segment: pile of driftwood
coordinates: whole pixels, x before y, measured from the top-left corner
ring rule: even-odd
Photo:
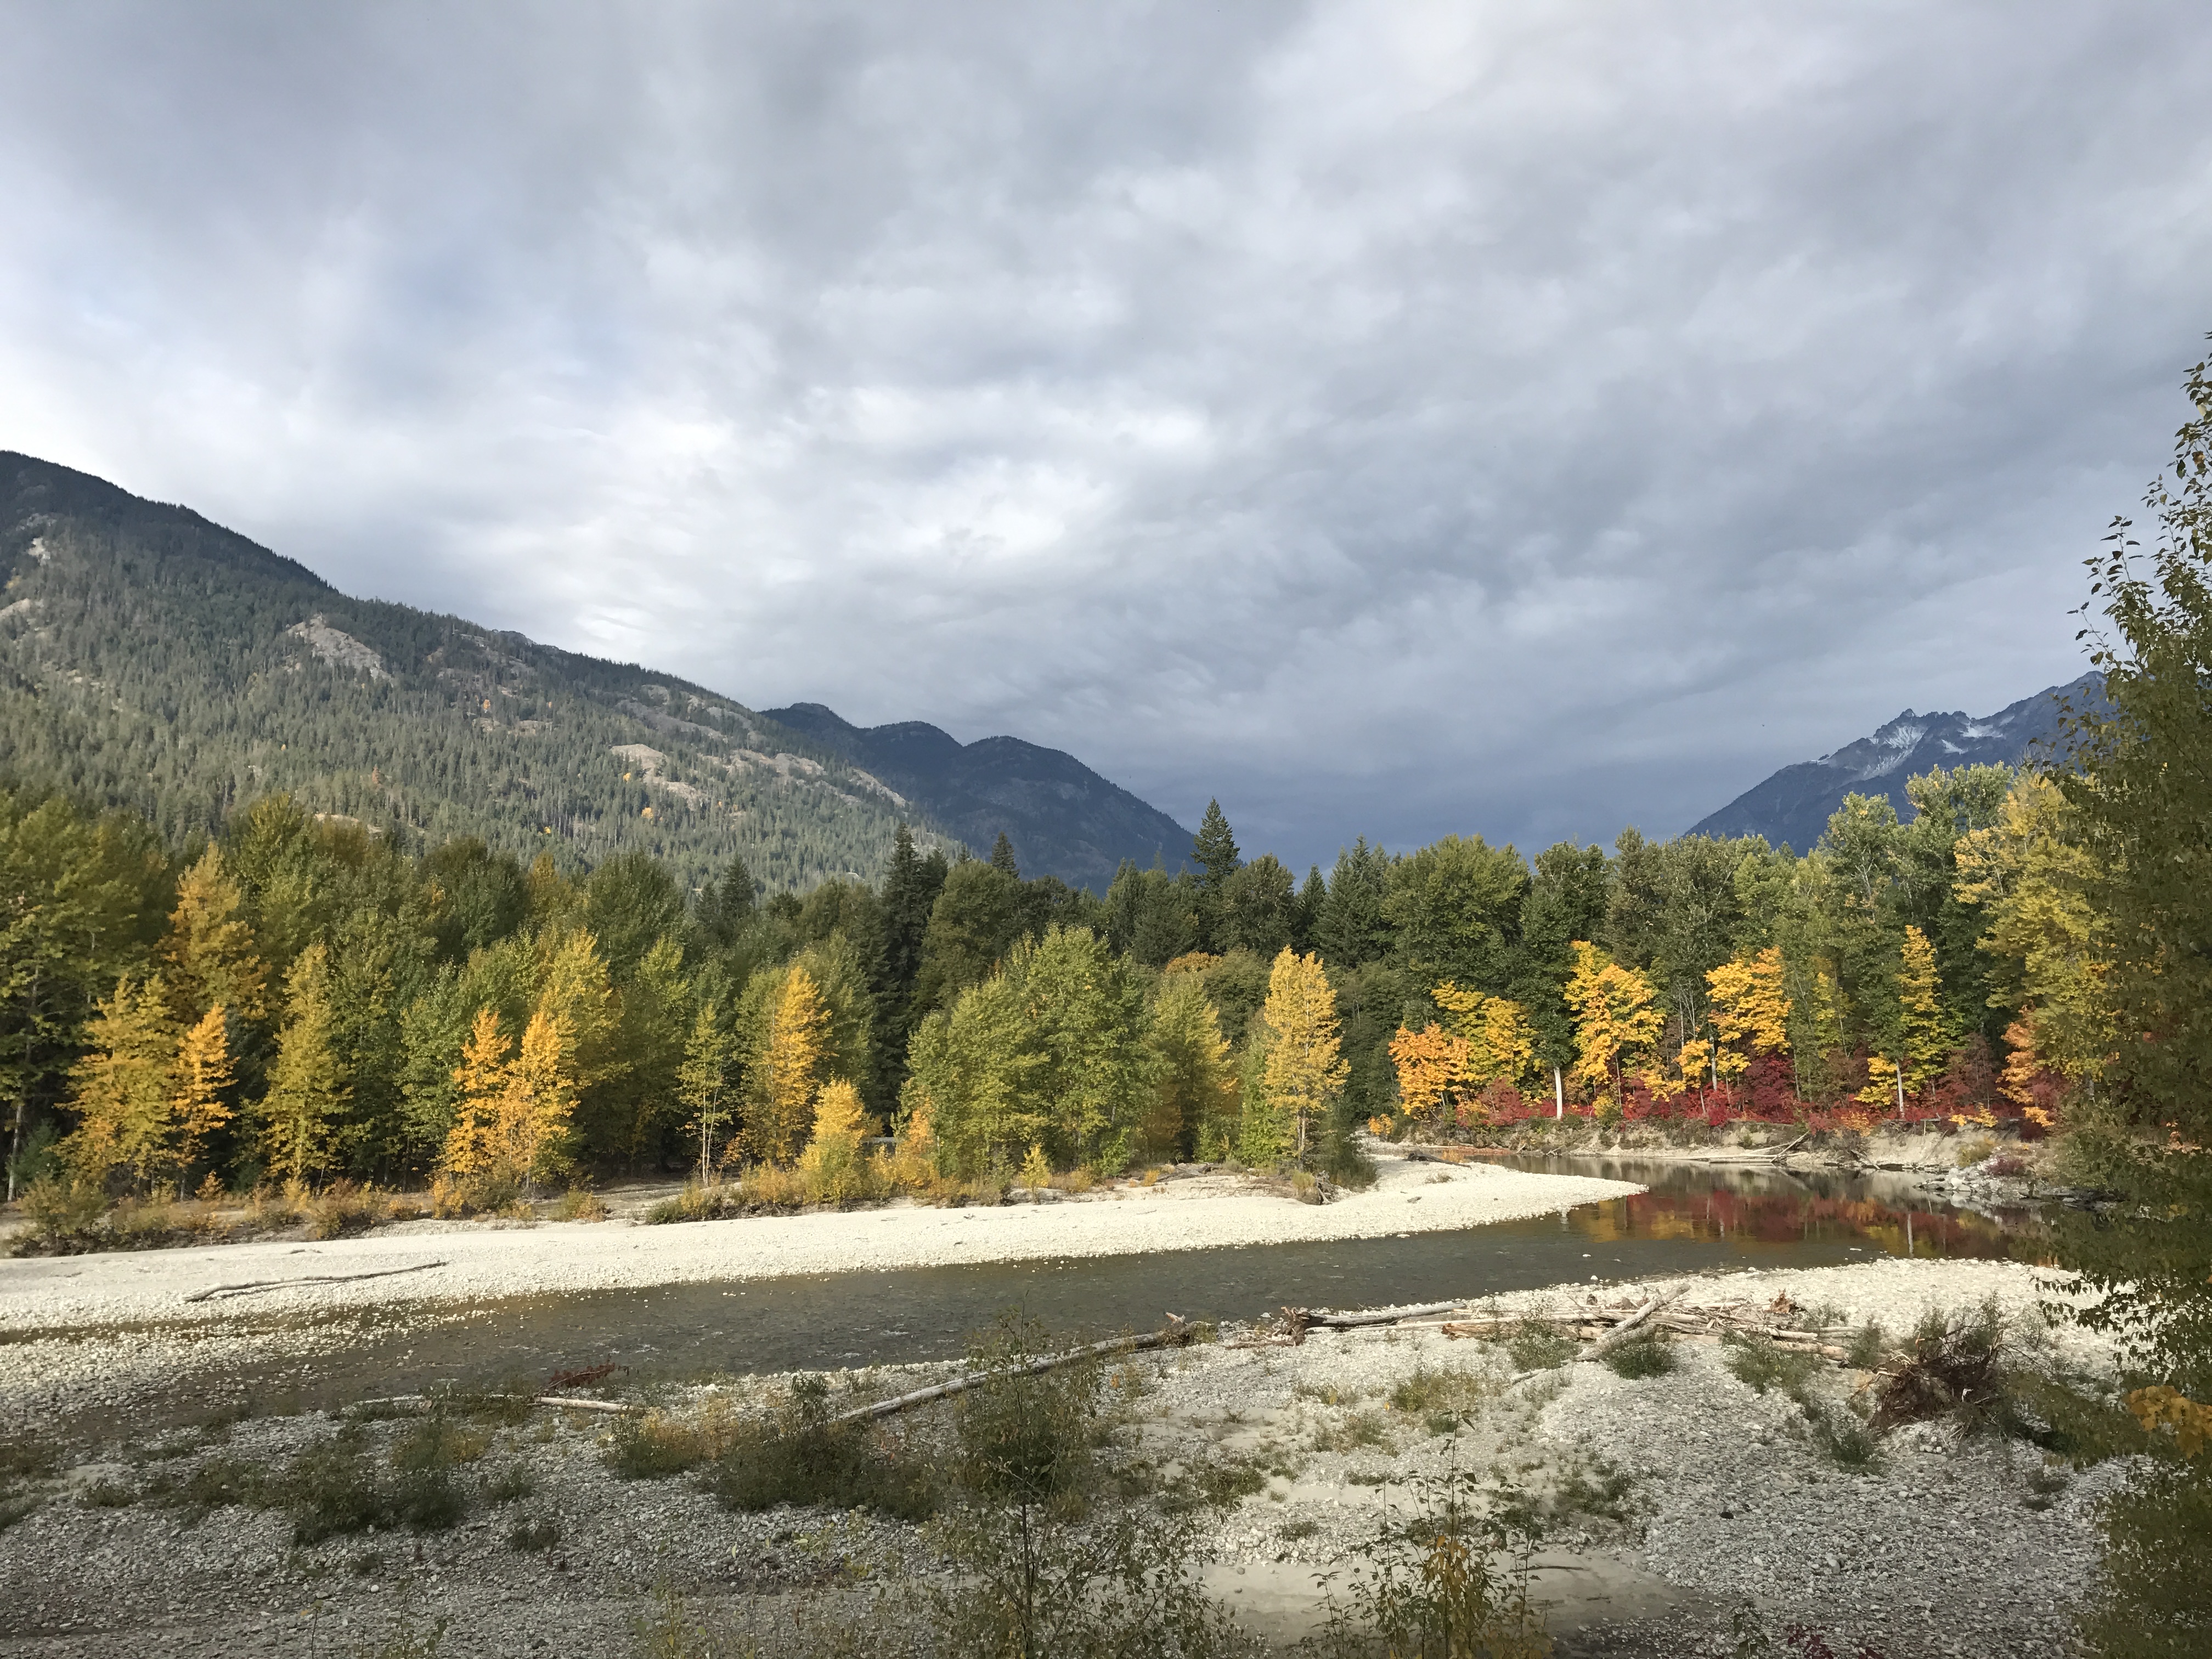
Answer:
[[[1601,1304],[1595,1295],[1562,1311],[1492,1316],[1446,1322],[1441,1327],[1448,1337],[1503,1340],[1533,1324],[1549,1324],[1594,1347],[1581,1358],[1598,1358],[1639,1330],[1666,1330],[1680,1335],[1717,1339],[1730,1334],[1762,1337],[1778,1346],[1839,1362],[1847,1358],[1847,1349],[1828,1340],[1833,1328],[1808,1328],[1799,1322],[1800,1310],[1785,1294],[1761,1305],[1745,1299],[1724,1304],[1679,1305],[1686,1286],[1640,1302],[1625,1298]]]
[[[1784,1295],[1762,1305],[1746,1300],[1710,1304],[1680,1305],[1690,1286],[1684,1285],[1649,1296],[1601,1301],[1597,1292],[1561,1310],[1475,1314],[1465,1303],[1447,1303],[1379,1312],[1341,1313],[1288,1306],[1249,1334],[1225,1346],[1300,1346],[1310,1332],[1378,1327],[1441,1329],[1447,1337],[1504,1340],[1534,1325],[1549,1325],[1589,1346],[1578,1359],[1597,1360],[1637,1336],[1663,1329],[1680,1335],[1717,1339],[1729,1334],[1763,1337],[1781,1347],[1838,1362],[1846,1358],[1846,1349],[1829,1340],[1829,1329],[1803,1327],[1797,1307]]]

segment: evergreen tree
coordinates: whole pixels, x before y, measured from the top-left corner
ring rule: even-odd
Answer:
[[[721,953],[732,950],[752,927],[757,911],[757,885],[743,856],[732,856],[719,878],[710,879],[701,890],[693,911],[693,921],[709,952]]]
[[[996,836],[989,859],[990,866],[1017,882],[1021,878],[1012,842],[1002,829]]]
[[[1380,847],[1370,847],[1362,836],[1352,848],[1341,850],[1331,876],[1316,932],[1316,945],[1332,967],[1355,968],[1383,957],[1389,949],[1392,933],[1383,911],[1392,860]]]
[[[1218,893],[1241,863],[1241,854],[1218,799],[1211,799],[1194,842],[1194,858],[1200,872],[1204,890],[1210,895]]]
[[[337,1167],[341,1155],[331,1129],[342,1117],[349,1091],[333,1045],[334,1015],[327,949],[312,943],[300,951],[286,977],[286,1011],[266,1093],[258,1109],[263,1156],[268,1170],[291,1182],[301,1182]]]

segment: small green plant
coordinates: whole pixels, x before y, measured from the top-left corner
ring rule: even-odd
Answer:
[[[1955,1150],[1954,1156],[1956,1166],[1962,1169],[1971,1167],[1989,1158],[1996,1148],[1994,1140],[1988,1137],[1976,1137],[1961,1141]]]
[[[519,1463],[512,1463],[503,1467],[485,1481],[483,1490],[486,1500],[495,1505],[501,1505],[526,1499],[534,1494],[536,1488],[534,1477],[526,1467]]]
[[[1722,1339],[1726,1353],[1723,1363],[1738,1379],[1761,1395],[1777,1389],[1792,1395],[1805,1384],[1818,1364],[1816,1355],[1785,1349],[1764,1334],[1729,1332]]]
[[[1359,1561],[1344,1599],[1328,1591],[1325,1629],[1316,1645],[1329,1656],[1366,1656],[1381,1648],[1390,1654],[1454,1659],[1538,1659],[1551,1650],[1530,1595],[1532,1535],[1485,1510],[1474,1480],[1459,1470],[1414,1482],[1419,1510],[1410,1519],[1392,1522],[1353,1558]]]
[[[1373,1412],[1352,1413],[1334,1425],[1326,1425],[1316,1431],[1312,1445],[1316,1451],[1347,1453],[1365,1449],[1376,1449],[1394,1454],[1396,1449],[1381,1413]]]
[[[559,1522],[549,1516],[526,1516],[519,1518],[509,1528],[507,1536],[511,1547],[526,1553],[540,1553],[558,1545],[563,1534]]]
[[[712,1659],[714,1650],[710,1632],[693,1617],[686,1600],[665,1575],[653,1585],[649,1607],[634,1623],[634,1653],[641,1659]]]
[[[1853,1331],[1846,1348],[1846,1361],[1855,1369],[1869,1371],[1878,1369],[1887,1357],[1888,1343],[1886,1332],[1879,1323],[1870,1322]]]
[[[1558,1483],[1551,1502],[1552,1510],[1561,1515],[1584,1513],[1616,1520],[1626,1519],[1626,1496],[1633,1486],[1634,1477],[1601,1457],[1571,1465]]]
[[[1443,1417],[1449,1421],[1479,1410],[1492,1395],[1495,1379],[1484,1374],[1463,1370],[1431,1369],[1423,1364],[1396,1386],[1388,1397],[1392,1408],[1412,1414]]]
[[[612,1434],[608,1462],[614,1473],[625,1480],[661,1479],[688,1472],[706,1462],[711,1452],[706,1436],[697,1425],[653,1411],[623,1418]]]
[[[120,1508],[131,1506],[137,1501],[139,1493],[128,1485],[108,1478],[104,1478],[86,1487],[81,1495],[81,1502],[88,1508]]]
[[[1603,1355],[1601,1362],[1624,1379],[1638,1380],[1665,1375],[1678,1369],[1680,1361],[1670,1341],[1659,1333],[1638,1335]]]
[[[937,1478],[932,1462],[892,1443],[870,1424],[836,1422],[826,1383],[819,1376],[801,1376],[793,1382],[789,1398],[771,1420],[736,1423],[713,1459],[702,1469],[702,1484],[728,1509],[756,1512],[783,1504],[875,1509],[906,1520],[923,1519],[935,1508]]]
[[[1808,1432],[1814,1445],[1836,1466],[1850,1471],[1873,1468],[1879,1462],[1879,1441],[1868,1425],[1850,1412],[1800,1394],[1796,1397],[1805,1417]]]
[[[1550,1321],[1532,1318],[1523,1319],[1504,1344],[1509,1358],[1518,1372],[1555,1369],[1565,1364],[1574,1356],[1577,1346],[1573,1337]]]

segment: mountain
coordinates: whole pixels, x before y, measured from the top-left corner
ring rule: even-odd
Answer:
[[[1769,842],[1802,850],[1813,847],[1847,793],[1887,796],[1905,819],[1913,814],[1904,787],[1908,778],[1937,769],[1978,763],[2016,764],[2052,746],[2058,736],[2063,702],[2089,709],[2101,705],[2101,678],[2092,672],[2065,686],[2051,687],[1987,717],[1975,719],[1960,713],[1917,714],[1909,708],[1871,734],[1815,760],[1785,767],[1695,825],[1689,833],[1717,836],[1764,836]]]
[[[1139,803],[1062,755],[1002,738],[953,750],[979,761],[885,769],[917,782],[911,795],[855,763],[844,743],[823,741],[701,686],[635,666],[577,655],[447,616],[343,595],[307,568],[179,507],[146,501],[92,476],[10,452],[0,454],[0,773],[16,784],[53,788],[145,814],[176,844],[220,828],[231,809],[260,793],[286,790],[308,809],[425,842],[471,834],[526,859],[548,847],[586,865],[631,848],[653,854],[694,886],[739,855],[771,889],[804,889],[832,874],[878,872],[899,820],[913,823],[927,843],[1009,830],[1036,873],[1096,880],[1100,849],[1136,845],[1124,830]],[[941,816],[919,784],[939,775],[957,780]],[[1082,816],[1086,800],[1103,802],[1108,818],[1092,826]],[[1012,745],[994,770],[992,744]]]
[[[1070,884],[1103,891],[1124,858],[1149,867],[1157,856],[1175,868],[1189,852],[1194,836],[1165,814],[1092,771],[1070,755],[1003,735],[964,744],[934,726],[917,721],[857,728],[821,704],[809,702],[765,711],[766,717],[817,742],[898,792],[923,804],[934,821],[978,849],[988,848],[1003,829],[1025,875],[1055,874]]]

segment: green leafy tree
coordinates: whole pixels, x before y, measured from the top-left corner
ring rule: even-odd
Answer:
[[[699,1181],[703,1184],[713,1179],[716,1147],[723,1139],[732,1117],[731,1065],[736,1045],[715,1004],[708,1001],[696,1009],[677,1078],[677,1097],[688,1113],[688,1126],[697,1139]]]
[[[264,1167],[288,1182],[303,1182],[336,1168],[342,1156],[331,1127],[342,1119],[350,1091],[334,1044],[335,1021],[328,950],[320,944],[310,944],[297,955],[285,981],[285,1016],[266,1092],[257,1110]]]
[[[1512,846],[1492,848],[1480,836],[1448,836],[1393,863],[1382,909],[1393,931],[1399,957],[1407,975],[1424,991],[1447,980],[1492,994],[1503,994],[1510,985],[1522,908],[1530,884],[1528,867]]]

